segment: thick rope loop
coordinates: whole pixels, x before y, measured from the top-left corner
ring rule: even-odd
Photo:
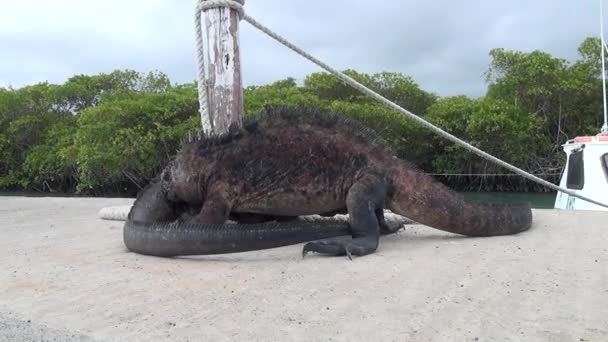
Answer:
[[[197,10],[198,16],[202,12],[208,9],[215,8],[225,7],[226,8],[230,8],[234,10],[238,13],[240,20],[245,16],[244,9],[243,4],[244,6],[244,0],[199,0],[197,6]]]

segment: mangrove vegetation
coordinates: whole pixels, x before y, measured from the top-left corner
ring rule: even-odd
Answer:
[[[200,127],[195,83],[175,84],[162,72],[142,73],[130,70],[118,70],[96,75],[75,75],[62,84],[39,83],[18,88],[0,88],[0,190],[73,193],[92,195],[117,195],[132,196],[152,178],[174,154],[184,134]],[[597,133],[602,124],[602,100],[599,38],[588,38],[579,46],[577,60],[568,61],[541,51],[524,52],[496,49],[490,50],[491,62],[485,74],[487,93],[479,98],[463,96],[443,97],[423,89],[411,77],[396,72],[362,73],[347,69],[347,74],[405,108],[487,152],[550,181],[557,182],[564,162],[561,144],[577,135]],[[247,87],[244,91],[246,116],[270,106],[301,106],[326,108],[360,121],[377,131],[394,147],[399,157],[413,162],[423,171],[432,174],[446,184],[460,190],[525,191],[548,191],[508,172],[439,137],[398,113],[384,107],[326,73],[312,73],[301,82],[291,78],[264,85]]]

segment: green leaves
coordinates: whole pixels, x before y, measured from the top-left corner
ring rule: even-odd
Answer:
[[[278,81],[266,86],[251,86],[244,90],[246,113],[252,113],[260,111],[269,106],[302,106],[329,109],[360,121],[378,132],[396,149],[399,156],[417,161],[421,159],[417,149],[412,149],[410,144],[417,144],[416,140],[420,133],[420,128],[413,122],[402,115],[369,98],[350,86],[345,84],[334,76],[326,73],[312,73],[305,78],[303,86],[298,86],[293,78]],[[371,75],[361,73],[351,70],[345,70],[346,74],[360,82],[372,88],[392,100],[419,114],[424,114],[430,105],[436,101],[436,96],[423,90],[407,76],[397,73],[384,72]]]
[[[466,141],[479,148],[508,162],[529,170],[535,167],[535,157],[544,151],[547,141],[542,135],[542,120],[536,116],[502,100],[486,97],[474,100],[463,96],[457,96],[440,100],[429,109],[429,113],[426,117],[429,121],[443,128],[450,133]],[[434,148],[427,153],[432,153],[435,157],[432,163],[434,172],[441,173],[505,173],[499,167],[475,156],[470,152],[442,138],[435,136],[428,136]]]
[[[269,85],[261,86],[253,86],[247,87],[244,91],[244,104],[246,113],[254,113],[259,112],[268,107],[277,106],[312,106],[317,107],[322,106],[326,106],[328,102],[321,99],[317,96],[306,91],[300,87],[297,87],[293,79],[287,79],[278,81]]]
[[[578,49],[581,59],[573,63],[554,57],[547,53],[539,51],[534,51],[527,53],[494,48],[490,53],[492,60],[490,67],[486,74],[486,79],[489,83],[487,96],[513,104],[521,110],[532,113],[541,120],[545,135],[553,142],[554,153],[561,153],[560,146],[567,140],[581,134],[597,134],[601,125],[601,90],[600,43],[599,38],[587,38]]]
[[[141,187],[158,172],[177,150],[180,140],[187,132],[201,127],[195,90],[191,88],[171,89],[163,93],[139,93],[128,98],[106,102],[94,107],[88,108],[81,113],[78,119],[79,128],[77,132],[75,142],[78,147],[77,161],[79,168],[80,183],[77,190],[102,191],[107,187],[119,189],[124,182]]]
[[[159,72],[141,73],[130,70],[118,70],[95,75],[75,75],[62,84],[40,83],[17,89],[0,88],[0,190],[77,191],[93,194],[133,194],[154,176],[175,153],[180,140],[187,132],[200,128],[196,84],[173,85],[165,74]],[[490,50],[491,62],[485,76],[488,86],[487,96],[476,99],[460,96],[443,98],[422,89],[411,77],[395,72],[368,74],[346,69],[346,74],[398,104],[487,152],[529,171],[559,170],[563,158],[560,144],[578,134],[596,134],[602,124],[602,100],[599,38],[588,38],[579,46],[580,59],[569,62],[541,51],[526,52],[497,49]],[[244,90],[245,116],[271,106],[303,106],[329,109],[361,122],[375,130],[393,146],[399,157],[413,161],[428,173],[503,173],[501,169],[421,127],[416,123],[376,102],[329,74],[320,72],[308,75],[301,84],[292,77],[262,86],[249,86]]]
[[[46,137],[43,142],[32,147],[28,153],[23,163],[24,180],[28,181],[22,185],[26,188],[31,188],[40,191],[57,191],[66,192],[73,191],[78,180],[77,176],[76,161],[76,154],[74,150],[74,138],[76,130],[76,121],[74,117],[63,117],[55,122],[53,126],[48,129]]]
[[[143,74],[128,70],[90,76],[76,75],[60,86],[42,83],[18,89],[0,89],[0,189],[47,191],[85,191],[91,193],[133,193],[152,177],[175,152],[180,139],[189,131],[200,127],[195,84],[172,86],[167,76],[156,72]]]

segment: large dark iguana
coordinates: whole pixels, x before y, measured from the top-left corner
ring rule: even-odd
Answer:
[[[488,236],[512,234],[527,230],[531,226],[532,214],[529,205],[486,204],[465,201],[461,195],[397,158],[387,145],[374,131],[340,115],[311,109],[271,109],[246,120],[242,128],[232,127],[229,133],[214,137],[189,139],[163,171],[157,181],[150,184],[137,198],[125,224],[124,237],[127,247],[136,252],[162,256],[225,253],[280,246],[307,241],[302,253],[313,252],[331,255],[367,255],[377,249],[384,221],[383,212],[385,208],[425,225],[449,232],[471,236]],[[263,222],[250,225],[235,225],[225,224],[230,217],[243,222],[245,217],[294,217],[302,215],[330,214],[343,211],[348,211],[349,223],[330,221],[323,223],[294,220],[283,222]],[[311,241],[349,233],[353,239],[334,239]]]

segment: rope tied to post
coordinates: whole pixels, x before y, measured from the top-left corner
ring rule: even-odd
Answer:
[[[209,113],[209,96],[208,81],[206,75],[206,70],[203,37],[201,19],[202,13],[208,9],[221,8],[229,8],[235,10],[240,20],[245,17],[244,6],[244,0],[198,0],[195,13],[195,30],[197,73],[197,84],[199,104],[199,113],[200,111],[203,130],[206,134],[213,133],[213,128]]]
[[[197,6],[197,16],[201,17],[200,16],[201,12],[202,12],[208,9],[215,8],[230,8],[234,10],[238,13],[240,20],[245,16],[244,9],[243,4],[244,6],[244,0],[199,0]]]

